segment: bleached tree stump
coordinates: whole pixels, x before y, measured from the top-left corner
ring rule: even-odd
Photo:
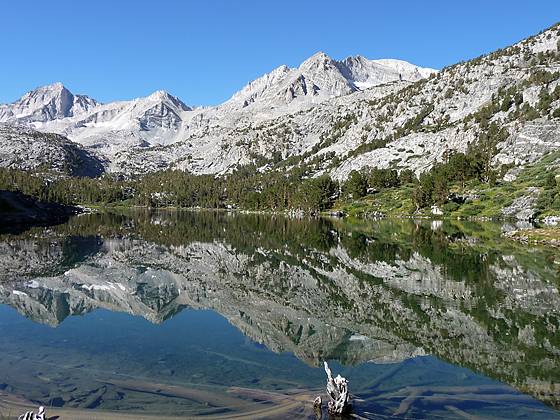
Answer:
[[[348,381],[338,374],[333,380],[332,373],[326,361],[324,363],[324,368],[327,375],[327,382],[326,389],[330,399],[328,403],[328,410],[330,414],[342,414],[350,410],[350,399],[348,391]]]
[[[37,414],[33,414],[35,413],[33,411],[29,411],[22,415],[18,417],[18,420],[46,420],[46,415],[44,406],[40,406]]]

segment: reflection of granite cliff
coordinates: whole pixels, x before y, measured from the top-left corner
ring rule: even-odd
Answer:
[[[101,242],[95,237],[83,238],[79,237],[67,238],[34,239],[18,240],[12,239],[8,236],[5,241],[0,241],[0,283],[7,281],[13,281],[23,277],[30,278],[37,276],[54,275],[61,274],[65,269],[70,267],[90,254],[95,254],[99,249]]]
[[[427,352],[498,378],[555,405],[560,400],[550,383],[558,383],[558,359],[560,348],[556,340],[560,299],[557,286],[549,280],[554,273],[536,272],[521,265],[514,255],[477,261],[480,270],[478,282],[457,279],[451,275],[452,267],[431,261],[421,250],[397,253],[391,258],[372,258],[351,250],[341,240],[326,253],[310,247],[300,251],[260,247],[241,251],[226,242],[192,242],[184,246],[160,245],[142,240],[116,239],[105,241],[98,252],[61,274],[23,279],[18,282],[0,285],[0,299],[35,320],[55,325],[69,315],[83,313],[99,307],[141,315],[153,322],[161,322],[186,307],[210,308],[222,314],[247,335],[275,351],[292,351],[300,358],[314,364],[325,358],[335,358],[347,363],[371,360],[392,362]]]
[[[197,243],[185,248],[166,249],[148,242],[124,241],[106,241],[101,252],[76,267],[56,276],[40,277],[30,280],[0,284],[0,299],[16,308],[30,319],[55,326],[68,316],[80,314],[100,308],[140,315],[153,322],[162,322],[185,307],[214,309],[222,314],[247,335],[275,351],[292,351],[308,363],[317,364],[324,358],[334,358],[350,363],[372,360],[380,362],[391,362],[422,354],[421,350],[380,329],[375,337],[354,334],[352,329],[328,324],[300,308],[276,303],[272,296],[259,296],[258,290],[251,291],[243,287],[243,276],[253,273],[261,280],[265,280],[264,276],[275,276],[276,270],[265,271],[266,267],[251,269],[251,258],[245,255],[236,255],[229,246]],[[169,271],[159,267],[173,267]]]

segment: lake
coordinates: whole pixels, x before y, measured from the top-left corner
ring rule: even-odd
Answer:
[[[364,418],[560,418],[560,253],[551,249],[531,247],[500,238],[508,224],[422,220],[347,221],[335,219],[289,219],[282,216],[247,215],[219,212],[157,211],[142,210],[80,215],[64,224],[0,236],[0,414],[11,416],[21,407],[43,404],[66,418],[86,418],[83,413],[97,413],[103,419],[132,413],[134,418],[165,418],[199,416],[210,418],[315,418],[312,399],[325,393],[324,360],[349,381],[356,414]]]

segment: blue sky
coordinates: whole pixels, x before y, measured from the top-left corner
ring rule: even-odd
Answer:
[[[0,10],[0,38],[2,42],[0,65],[0,103],[13,101],[32,88],[60,80],[74,93],[84,93],[102,101],[131,98],[146,95],[158,89],[166,89],[191,105],[219,104],[249,81],[282,64],[295,66],[317,51],[323,51],[335,59],[358,54],[371,58],[400,58],[419,65],[437,68],[479,55],[510,44],[550,26],[560,19],[560,1],[556,0],[417,0],[385,1],[365,0],[343,1],[321,0],[207,0],[191,1],[97,0],[93,1],[63,0],[6,0]]]

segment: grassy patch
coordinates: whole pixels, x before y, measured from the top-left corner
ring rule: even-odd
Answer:
[[[450,191],[459,195],[470,195],[476,197],[464,203],[447,202],[440,205],[445,217],[460,218],[478,217],[499,219],[504,217],[502,210],[512,204],[516,199],[530,194],[529,188],[536,188],[541,192],[545,184],[547,175],[552,172],[560,174],[560,152],[554,152],[546,155],[540,160],[524,168],[513,182],[501,182],[491,185],[472,180],[464,185],[457,183],[450,185]],[[424,208],[417,212],[412,197],[415,186],[414,184],[408,184],[400,187],[386,189],[366,196],[358,200],[342,200],[335,203],[334,209],[342,211],[352,217],[367,217],[381,213],[389,217],[410,216],[431,216],[431,208]],[[555,208],[542,208],[538,210],[540,216],[559,214]]]
[[[368,195],[359,200],[343,201],[339,201],[335,204],[334,209],[339,210],[352,217],[366,217],[381,213],[388,216],[406,216],[414,213],[416,209],[412,200],[412,193],[414,186],[410,184],[401,187],[385,189],[383,191]]]

